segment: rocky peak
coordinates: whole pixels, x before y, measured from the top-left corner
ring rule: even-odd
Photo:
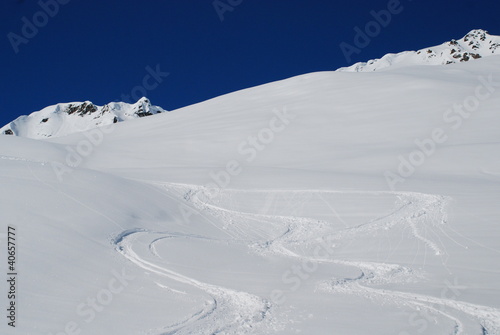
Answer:
[[[62,103],[47,107],[39,111],[26,116],[22,116],[11,122],[0,129],[0,134],[20,136],[35,138],[42,138],[64,136],[71,133],[88,130],[94,128],[124,121],[158,114],[166,111],[160,107],[152,105],[149,99],[143,97],[133,104],[121,102],[112,102],[102,106],[96,105],[89,101],[66,103]]]
[[[378,71],[388,69],[394,66],[429,65],[442,65],[465,62],[497,54],[500,54],[500,36],[490,35],[487,31],[479,29],[474,29],[467,34],[462,38],[458,40],[453,39],[440,45],[423,49],[416,51],[408,51],[395,54],[388,54],[379,59],[369,60],[371,61],[357,63],[351,66],[338,69],[337,71],[352,72],[361,72]]]

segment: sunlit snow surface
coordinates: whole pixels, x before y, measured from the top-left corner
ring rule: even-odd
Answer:
[[[115,123],[165,112],[167,112],[160,107],[152,105],[148,99],[144,97],[134,103],[118,102],[112,102],[103,106],[98,106],[89,101],[81,102],[61,103],[43,108],[42,110],[26,115],[21,116],[4,126],[0,128],[0,134],[7,134],[36,139],[45,139],[51,137],[56,137],[65,136],[77,132],[87,131],[94,128],[113,125]]]
[[[1,237],[3,246],[8,224],[17,226],[19,280],[17,328],[12,329],[2,322],[1,334],[119,334],[500,334],[499,248],[500,228],[500,57],[494,56],[459,65],[409,67],[372,73],[321,72],[304,75],[234,93],[171,112],[117,124],[103,131],[42,140],[0,135]],[[403,181],[388,183],[387,174],[397,175],[401,160],[417,159],[418,143],[431,138],[438,128],[443,139]],[[452,106],[474,102],[474,96],[479,103],[460,114]],[[0,292],[7,292],[6,282],[1,280]],[[6,249],[2,247],[0,259],[6,260]]]
[[[379,59],[374,59],[367,62],[359,62],[347,67],[342,67],[336,71],[358,72],[383,71],[392,68],[409,66],[410,65],[445,65],[470,61],[500,54],[500,36],[490,35],[486,30],[476,29],[471,31],[461,39],[450,41],[433,47],[425,48],[415,51],[406,51],[394,54],[393,52],[385,55]]]

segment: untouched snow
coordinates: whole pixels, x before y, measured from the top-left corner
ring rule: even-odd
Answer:
[[[17,136],[0,136],[0,161],[2,233],[6,233],[7,225],[16,225],[18,237],[18,322],[15,330],[2,323],[1,334],[398,334],[500,334],[499,246],[500,152],[500,71],[500,57],[488,57],[477,61],[443,66],[414,66],[373,73],[320,72],[308,74],[226,95],[175,111],[41,141]],[[403,161],[418,161],[410,173]],[[424,156],[414,153],[422,149],[415,143],[426,143]],[[0,291],[7,292],[6,281],[2,281]],[[5,247],[0,256],[6,260]]]
[[[97,127],[108,126],[118,122],[156,114],[166,112],[160,107],[151,105],[150,101],[146,98],[142,98],[134,104],[130,104],[123,102],[113,102],[103,106],[97,106],[89,101],[82,102],[62,103],[47,107],[37,112],[22,116],[0,128],[0,134],[8,135],[12,135],[38,139],[53,137],[65,136],[72,133],[86,131]]]
[[[451,64],[473,60],[494,55],[500,55],[500,36],[492,36],[486,31],[479,29],[470,31],[467,35],[460,39],[447,42],[437,46],[426,48],[416,51],[407,51],[395,54],[388,54],[379,59],[371,60],[367,62],[360,62],[347,67],[340,68],[336,71],[353,72],[366,72],[386,70],[390,68],[414,65],[444,65]]]

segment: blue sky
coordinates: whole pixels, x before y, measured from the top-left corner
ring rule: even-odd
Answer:
[[[318,0],[218,0],[206,0],[40,0],[2,0],[0,7],[0,52],[2,63],[0,74],[0,124],[4,125],[17,117],[59,102],[90,100],[99,105],[136,96],[145,91],[153,103],[171,110],[238,90],[314,71],[328,71],[357,62],[379,57],[386,53],[417,49],[438,44],[453,38],[459,39],[473,28],[487,29],[491,34],[500,35],[500,1],[463,1],[399,0],[379,1],[358,0],[342,1]],[[355,26],[363,30],[366,24],[375,19],[370,12],[386,10],[390,6],[396,7],[389,23],[370,39],[369,43],[347,60],[340,47],[342,41],[354,46]],[[47,5],[53,16],[45,14],[42,3]],[[30,31],[26,26],[34,23],[36,31]]]

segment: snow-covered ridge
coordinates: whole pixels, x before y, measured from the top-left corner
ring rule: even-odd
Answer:
[[[144,97],[133,104],[122,102],[112,102],[102,106],[98,106],[89,101],[81,102],[61,103],[47,107],[39,111],[26,115],[21,116],[8,124],[0,128],[0,134],[26,137],[30,138],[39,139],[64,136],[73,133],[89,130],[94,128],[132,119],[158,114],[166,111],[160,107],[152,105],[148,99]]]
[[[437,46],[426,48],[416,51],[407,51],[395,54],[391,53],[387,54],[379,59],[374,59],[367,62],[360,62],[347,67],[338,68],[337,71],[350,72],[367,72],[384,70],[389,68],[413,65],[443,65],[463,62],[493,55],[500,55],[500,36],[495,36],[491,35],[485,30],[477,29],[471,31],[461,39],[457,40],[452,40]]]
[[[165,112],[161,107],[152,105],[148,99],[143,97],[133,104],[122,102],[113,102],[102,106],[98,106],[89,101],[82,102],[62,103],[50,106],[26,116],[22,116],[0,128],[0,134],[20,136],[37,139],[65,136],[72,133],[84,131],[110,124]],[[340,68],[335,71],[346,72],[364,72],[379,71],[394,68],[415,65],[443,65],[468,61],[494,55],[500,55],[500,36],[492,36],[486,30],[475,29],[461,39],[447,42],[437,46],[426,48],[416,51],[407,51],[395,54],[389,53],[381,58],[354,64],[352,66]]]

